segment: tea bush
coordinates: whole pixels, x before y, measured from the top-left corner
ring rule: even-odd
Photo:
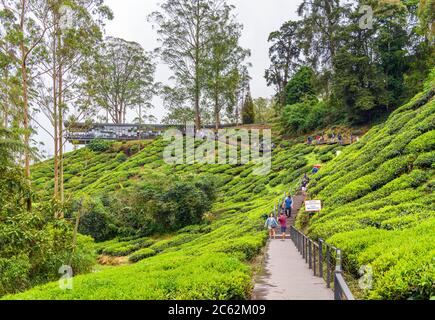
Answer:
[[[341,154],[326,165],[313,178],[309,186],[311,198],[323,200],[324,210],[310,219],[304,212],[297,218],[297,225],[308,232],[314,238],[322,237],[344,251],[344,269],[356,278],[360,277],[358,271],[361,266],[368,265],[373,269],[373,288],[362,293],[366,299],[428,299],[435,295],[434,243],[435,239],[435,199],[433,192],[435,130],[435,101],[429,99],[427,103],[411,108],[419,98],[418,95],[412,102],[394,112],[386,122],[373,128],[357,143],[345,148]]]
[[[129,261],[133,262],[137,262],[139,261],[155,255],[156,255],[156,251],[153,250],[148,248],[144,248],[135,252],[129,256]]]

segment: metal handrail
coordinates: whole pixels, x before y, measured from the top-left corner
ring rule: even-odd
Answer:
[[[313,240],[292,226],[290,230],[292,240],[303,257],[308,264],[309,268],[313,270],[314,275],[323,278],[326,282],[327,287],[331,288],[331,282],[333,282],[334,296],[334,300],[355,300],[353,295],[343,276],[342,269],[342,254],[341,250],[327,243],[321,239],[317,242]],[[325,272],[326,271],[326,280],[325,277]]]

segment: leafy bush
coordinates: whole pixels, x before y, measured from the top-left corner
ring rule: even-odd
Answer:
[[[424,153],[419,155],[417,159],[415,160],[414,165],[421,168],[434,168],[435,164],[435,153],[434,151],[432,152]]]
[[[148,248],[144,248],[135,252],[129,256],[129,261],[133,262],[137,262],[141,260],[145,259],[152,256],[156,255],[156,252],[153,250]]]
[[[83,202],[75,201],[72,205],[71,211],[76,215],[80,212],[80,217],[79,232],[83,234],[92,236],[97,242],[99,242],[111,239],[116,235],[117,228],[114,219],[107,211],[102,202],[99,198],[93,198],[87,197],[81,200]]]
[[[76,250],[72,250],[72,227],[67,222],[46,217],[39,212],[35,211],[31,213],[24,212],[9,214],[0,209],[0,244],[0,296],[21,291],[29,288],[33,285],[44,283],[58,279],[59,275],[58,270],[63,265],[71,265],[74,274],[88,273],[95,263],[95,259],[93,239],[78,235]]]
[[[113,144],[113,142],[105,140],[99,139],[93,139],[87,146],[91,151],[96,152],[105,152],[109,150]]]

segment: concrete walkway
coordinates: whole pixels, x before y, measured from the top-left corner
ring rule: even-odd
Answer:
[[[327,288],[323,278],[315,277],[291,240],[284,240],[278,239],[269,241],[267,251],[265,270],[264,274],[259,278],[255,286],[253,294],[253,300],[334,300],[333,290]]]

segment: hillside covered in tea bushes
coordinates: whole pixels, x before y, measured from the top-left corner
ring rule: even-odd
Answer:
[[[174,183],[179,183],[204,177],[214,177],[216,186],[216,198],[200,223],[167,233],[159,232],[148,234],[140,232],[135,234],[127,233],[125,227],[116,229],[118,236],[114,239],[96,244],[95,252],[104,256],[124,257],[124,264],[120,266],[100,266],[92,273],[74,277],[74,290],[62,291],[56,282],[37,287],[22,294],[5,297],[15,299],[249,299],[253,286],[253,275],[258,266],[254,260],[263,250],[267,237],[264,227],[264,215],[272,211],[275,203],[283,197],[284,192],[296,189],[304,173],[309,171],[326,154],[330,158],[335,149],[343,149],[338,146],[321,149],[296,141],[286,141],[274,137],[277,148],[273,151],[271,172],[264,176],[254,174],[255,165],[211,165],[207,164],[185,165],[168,165],[163,160],[163,151],[167,143],[160,139],[141,146],[140,152],[135,144],[111,144],[106,151],[92,151],[89,147],[67,154],[65,162],[65,188],[68,194],[74,191],[76,199],[84,199],[91,204],[83,209],[82,221],[86,221],[86,215],[105,218],[114,215],[112,204],[109,200],[127,194],[134,194],[139,189],[156,188],[156,182],[169,187]],[[49,162],[38,164],[34,171],[35,184],[39,188],[38,196],[42,199],[50,198],[47,186],[52,183]],[[132,217],[131,211],[122,211]],[[121,211],[129,209],[127,204]],[[145,210],[145,215],[152,214]],[[159,210],[167,210],[162,206]]]
[[[310,198],[321,199],[324,205],[322,212],[311,219],[305,214],[300,214],[297,225],[306,230],[311,237],[325,239],[343,250],[345,257],[344,265],[346,270],[357,279],[361,277],[359,270],[363,265],[372,270],[372,289],[362,293],[362,297],[373,299],[428,299],[435,296],[435,206],[434,188],[435,138],[435,115],[434,82],[430,82],[424,93],[418,95],[411,101],[394,112],[386,122],[373,128],[357,143],[345,149],[342,154],[326,165],[310,182]]]
[[[322,212],[311,217],[301,211],[296,224],[312,237],[325,239],[343,250],[346,276],[351,283],[357,283],[361,266],[369,266],[373,269],[371,290],[361,291],[354,285],[358,298],[379,299],[427,299],[434,296],[434,256],[435,226],[433,186],[434,182],[435,108],[432,82],[425,91],[394,112],[387,121],[374,127],[358,142],[348,147],[306,145],[304,136],[294,140],[283,140],[274,130],[274,142],[277,147],[273,152],[271,172],[264,176],[254,175],[254,165],[167,165],[162,158],[167,143],[160,139],[145,143],[111,144],[87,147],[65,155],[65,188],[68,196],[74,193],[71,207],[67,208],[68,218],[74,219],[77,210],[81,210],[83,223],[110,231],[94,247],[101,260],[120,259],[117,265],[96,266],[94,272],[74,277],[74,290],[60,290],[57,282],[36,287],[21,294],[5,296],[6,299],[249,299],[253,288],[253,277],[259,266],[256,257],[261,256],[267,237],[263,219],[286,192],[297,190],[304,173],[310,172],[314,164],[323,163],[321,171],[310,178],[309,198],[322,200],[324,205]],[[210,208],[192,206],[188,212],[206,212],[199,221],[187,226],[171,225],[169,230],[142,228],[136,229],[130,221],[142,216],[156,218],[159,211],[177,216],[159,201],[177,190],[173,185],[185,187],[189,196],[181,201],[192,201],[202,194],[215,194],[208,200]],[[50,161],[35,166],[33,177],[39,199],[48,199],[51,182]],[[124,207],[110,199],[128,200]],[[130,198],[140,190],[146,190],[140,198]],[[204,181],[210,182],[215,190],[206,190]],[[94,234],[92,228],[84,228],[81,233]],[[156,205],[156,210],[143,209],[145,203],[147,208]],[[150,197],[154,191],[163,198]],[[128,215],[127,222],[118,217]],[[102,219],[108,223],[99,226]]]

